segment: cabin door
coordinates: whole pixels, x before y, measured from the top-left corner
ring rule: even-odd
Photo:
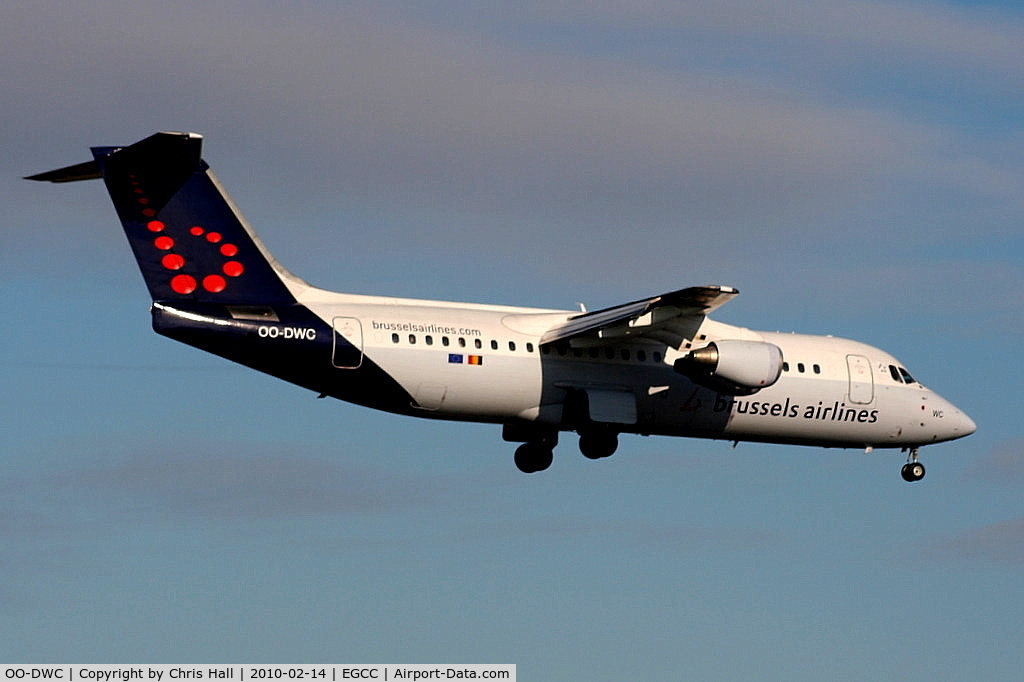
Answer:
[[[332,363],[334,367],[346,369],[354,369],[361,366],[363,355],[363,341],[361,323],[357,318],[345,317],[335,317],[333,320]]]
[[[858,355],[847,355],[847,362],[849,374],[849,399],[851,403],[860,404],[870,404],[873,400],[873,380],[869,358]]]

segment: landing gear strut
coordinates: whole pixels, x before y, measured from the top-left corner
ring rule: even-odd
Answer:
[[[901,475],[904,480],[908,482],[916,482],[924,478],[926,472],[925,468],[918,460],[918,448],[914,447],[910,451],[907,462],[901,469]]]

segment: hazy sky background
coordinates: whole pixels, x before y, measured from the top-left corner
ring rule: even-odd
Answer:
[[[717,679],[1009,679],[1024,669],[1019,626],[1024,607],[1024,432],[1020,394],[1024,321],[1024,12],[1017,3],[867,2],[440,2],[5,2],[0,9],[0,202],[0,314],[0,659],[4,662],[516,662],[522,680]],[[206,158],[281,263],[314,284],[348,292],[572,308],[580,300],[593,309],[690,285],[728,283],[743,293],[715,317],[747,327],[845,335],[884,348],[978,422],[975,436],[922,450],[929,477],[915,486],[899,479],[904,455],[627,436],[615,457],[591,463],[565,437],[548,472],[524,477],[496,427],[415,421],[330,401],[152,334],[145,290],[104,189],[96,182],[59,186],[22,182],[21,176],[89,159],[88,146],[129,144],[159,129],[204,133]]]

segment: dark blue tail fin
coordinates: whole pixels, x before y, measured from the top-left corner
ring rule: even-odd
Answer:
[[[29,179],[63,182],[102,177],[114,204],[153,301],[189,301],[247,305],[278,305],[296,302],[282,280],[294,278],[275,261],[248,226],[201,157],[202,137],[196,134],[161,132],[127,147],[93,147],[94,161],[33,176]]]

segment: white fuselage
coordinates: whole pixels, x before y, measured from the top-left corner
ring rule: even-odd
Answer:
[[[901,379],[899,362],[887,352],[859,342],[827,336],[758,332],[705,319],[691,342],[679,349],[645,340],[625,339],[587,346],[541,346],[543,332],[579,313],[567,311],[346,295],[310,288],[295,292],[299,301],[364,352],[364,357],[379,366],[412,396],[412,413],[431,418],[499,423],[528,422],[556,426],[562,422],[567,391],[595,391],[610,397],[611,421],[623,432],[852,447],[910,447],[957,438],[974,430],[973,422],[951,403],[918,383]],[[697,385],[673,370],[673,362],[693,347],[721,339],[747,339],[773,343],[783,350],[786,365],[778,382],[749,396],[733,397]],[[617,419],[618,395],[635,400],[635,415]]]

